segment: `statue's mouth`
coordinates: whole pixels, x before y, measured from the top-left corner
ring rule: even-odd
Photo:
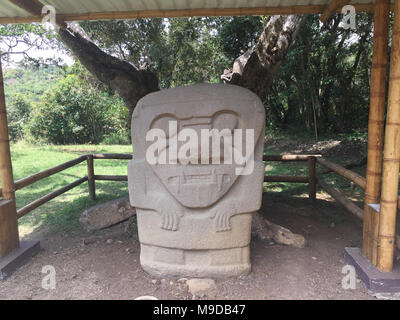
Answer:
[[[235,166],[223,164],[215,165],[162,165],[158,164],[151,167],[171,194],[184,206],[201,208],[209,206],[213,204],[227,192],[237,178],[235,174]]]
[[[212,171],[208,174],[185,174],[184,172],[178,176],[172,176],[168,178],[168,184],[172,186],[178,186],[180,191],[181,187],[197,185],[205,186],[218,185],[218,191],[222,190],[223,185],[229,185],[231,181],[229,174],[216,174],[215,171]]]

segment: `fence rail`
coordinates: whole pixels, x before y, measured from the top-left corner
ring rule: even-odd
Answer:
[[[363,189],[365,189],[365,178],[341,166],[321,157],[321,155],[267,155],[263,157],[263,161],[274,162],[308,162],[308,176],[301,176],[289,175],[276,176],[268,175],[264,177],[264,182],[308,183],[309,187],[309,197],[312,202],[316,199],[316,189],[318,185],[346,208],[350,212],[360,219],[363,217],[363,210],[356,205],[344,195],[330,186],[321,178],[316,176],[316,162],[348,180],[352,181]],[[87,175],[61,188],[39,198],[17,210],[17,217],[20,218],[49,201],[87,181],[88,183],[89,195],[92,200],[96,199],[96,181],[127,181],[127,175],[96,175],[95,172],[94,160],[110,159],[119,160],[128,160],[132,159],[132,154],[116,154],[118,153],[102,154],[87,154],[56,166],[39,172],[13,182],[15,190],[19,190],[48,177],[86,161],[87,165]]]

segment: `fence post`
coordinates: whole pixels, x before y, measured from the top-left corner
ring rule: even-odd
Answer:
[[[10,252],[19,247],[19,240],[18,225],[15,202],[15,190],[12,167],[10,148],[9,141],[8,126],[6,109],[4,91],[4,86],[1,59],[0,57],[0,174],[2,189],[2,197],[4,200],[0,199],[0,257],[6,256]]]
[[[309,172],[309,198],[313,203],[316,199],[316,161],[315,157],[311,156],[308,158]]]
[[[89,195],[91,200],[95,200],[96,198],[95,184],[94,169],[94,162],[93,155],[91,154],[89,155],[87,155],[87,163],[88,181]]]

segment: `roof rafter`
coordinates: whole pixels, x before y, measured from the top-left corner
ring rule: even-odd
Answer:
[[[70,14],[58,14],[56,19],[62,22],[67,21],[98,20],[124,19],[147,18],[165,18],[180,17],[203,16],[235,16],[258,15],[271,15],[308,14],[319,14],[323,13],[327,10],[327,6],[321,5],[299,5],[297,6],[264,7],[252,8],[207,8],[189,9],[155,10],[123,11],[101,12],[93,12]],[[37,10],[35,15],[27,17],[0,17],[0,24],[41,22],[41,14],[37,15]],[[373,12],[374,4],[353,4],[357,12]],[[34,1],[41,3],[36,0],[9,0],[15,3]],[[340,5],[333,13],[342,11]],[[393,4],[390,9],[393,11]]]
[[[9,0],[9,1],[17,6],[33,15],[35,17],[29,17],[31,18],[35,18],[39,20],[40,22],[42,15],[42,8],[45,6],[38,0]],[[56,21],[57,25],[64,28],[67,26],[63,19],[56,15]]]

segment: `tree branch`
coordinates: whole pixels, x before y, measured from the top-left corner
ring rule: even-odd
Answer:
[[[240,85],[249,89],[256,93],[264,101],[268,90],[277,71],[280,65],[286,56],[290,47],[294,40],[302,22],[305,16],[299,15],[290,15],[288,16],[273,16],[268,22],[255,46],[244,54],[235,60],[232,70],[228,70],[220,77],[227,83]]]
[[[68,24],[68,28],[60,28],[59,34],[63,42],[70,48],[73,53],[90,72],[100,81],[108,85],[116,91],[123,99],[126,105],[130,110],[134,109],[139,99],[151,92],[159,90],[157,76],[153,73],[147,70],[142,70],[130,63],[107,54],[91,41],[82,28],[76,23]]]

